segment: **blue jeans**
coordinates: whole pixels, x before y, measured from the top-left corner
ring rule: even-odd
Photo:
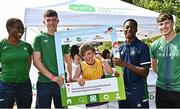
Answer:
[[[0,82],[0,108],[13,108],[14,102],[16,101],[18,109],[19,108],[31,108],[32,98],[32,88],[30,80],[26,80],[28,81],[17,83],[9,83],[1,81]]]
[[[60,93],[60,87],[57,83],[53,82],[37,82],[37,95],[36,104],[36,108],[51,108],[51,102],[53,98],[55,108],[65,108],[63,107],[62,106],[62,105]]]

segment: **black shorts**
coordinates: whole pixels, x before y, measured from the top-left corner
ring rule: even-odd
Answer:
[[[156,87],[156,107],[159,108],[180,108],[180,92],[170,91],[162,89],[163,88]]]

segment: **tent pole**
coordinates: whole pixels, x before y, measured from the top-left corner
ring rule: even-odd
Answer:
[[[27,27],[25,27],[25,28],[24,32],[25,30],[24,35],[24,41],[26,41],[27,31]]]

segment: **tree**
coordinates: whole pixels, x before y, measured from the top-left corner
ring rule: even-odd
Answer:
[[[101,44],[98,48],[99,52],[101,52],[105,49],[107,49],[111,50],[112,48],[112,44],[109,40],[108,42],[103,42],[102,45]]]
[[[161,37],[159,36],[157,37],[155,37],[142,40],[142,41],[148,45],[149,47],[152,43],[153,42],[159,38]]]
[[[167,12],[171,13],[176,16],[176,32],[180,32],[180,7],[179,9],[180,5],[180,0],[121,0],[138,6],[154,11],[162,13],[160,12]]]

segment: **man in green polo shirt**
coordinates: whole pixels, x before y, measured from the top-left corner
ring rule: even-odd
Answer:
[[[157,84],[156,91],[156,104],[157,108],[180,108],[180,34],[176,34],[176,33],[173,28],[174,24],[173,17],[171,14],[167,13],[162,13],[158,16],[157,21],[157,23],[160,31],[162,35],[163,36],[151,44],[151,62],[153,70],[157,73],[158,77],[156,84]]]
[[[51,102],[53,98],[55,108],[63,108],[61,102],[60,87],[63,83],[64,82],[64,78],[60,75],[58,75],[58,70],[56,57],[55,44],[55,39],[54,34],[57,30],[57,25],[59,21],[58,18],[57,12],[53,10],[47,10],[44,14],[44,20],[43,22],[47,28],[47,31],[49,32],[43,32],[41,33],[35,38],[34,43],[34,47],[33,58],[34,64],[39,71],[39,76],[37,84],[37,95],[36,108],[51,108]],[[72,67],[70,59],[69,50],[69,45],[63,45],[62,48],[64,56],[65,62],[67,63],[67,67],[69,74],[69,79],[70,81],[72,77],[71,73],[72,71]]]

